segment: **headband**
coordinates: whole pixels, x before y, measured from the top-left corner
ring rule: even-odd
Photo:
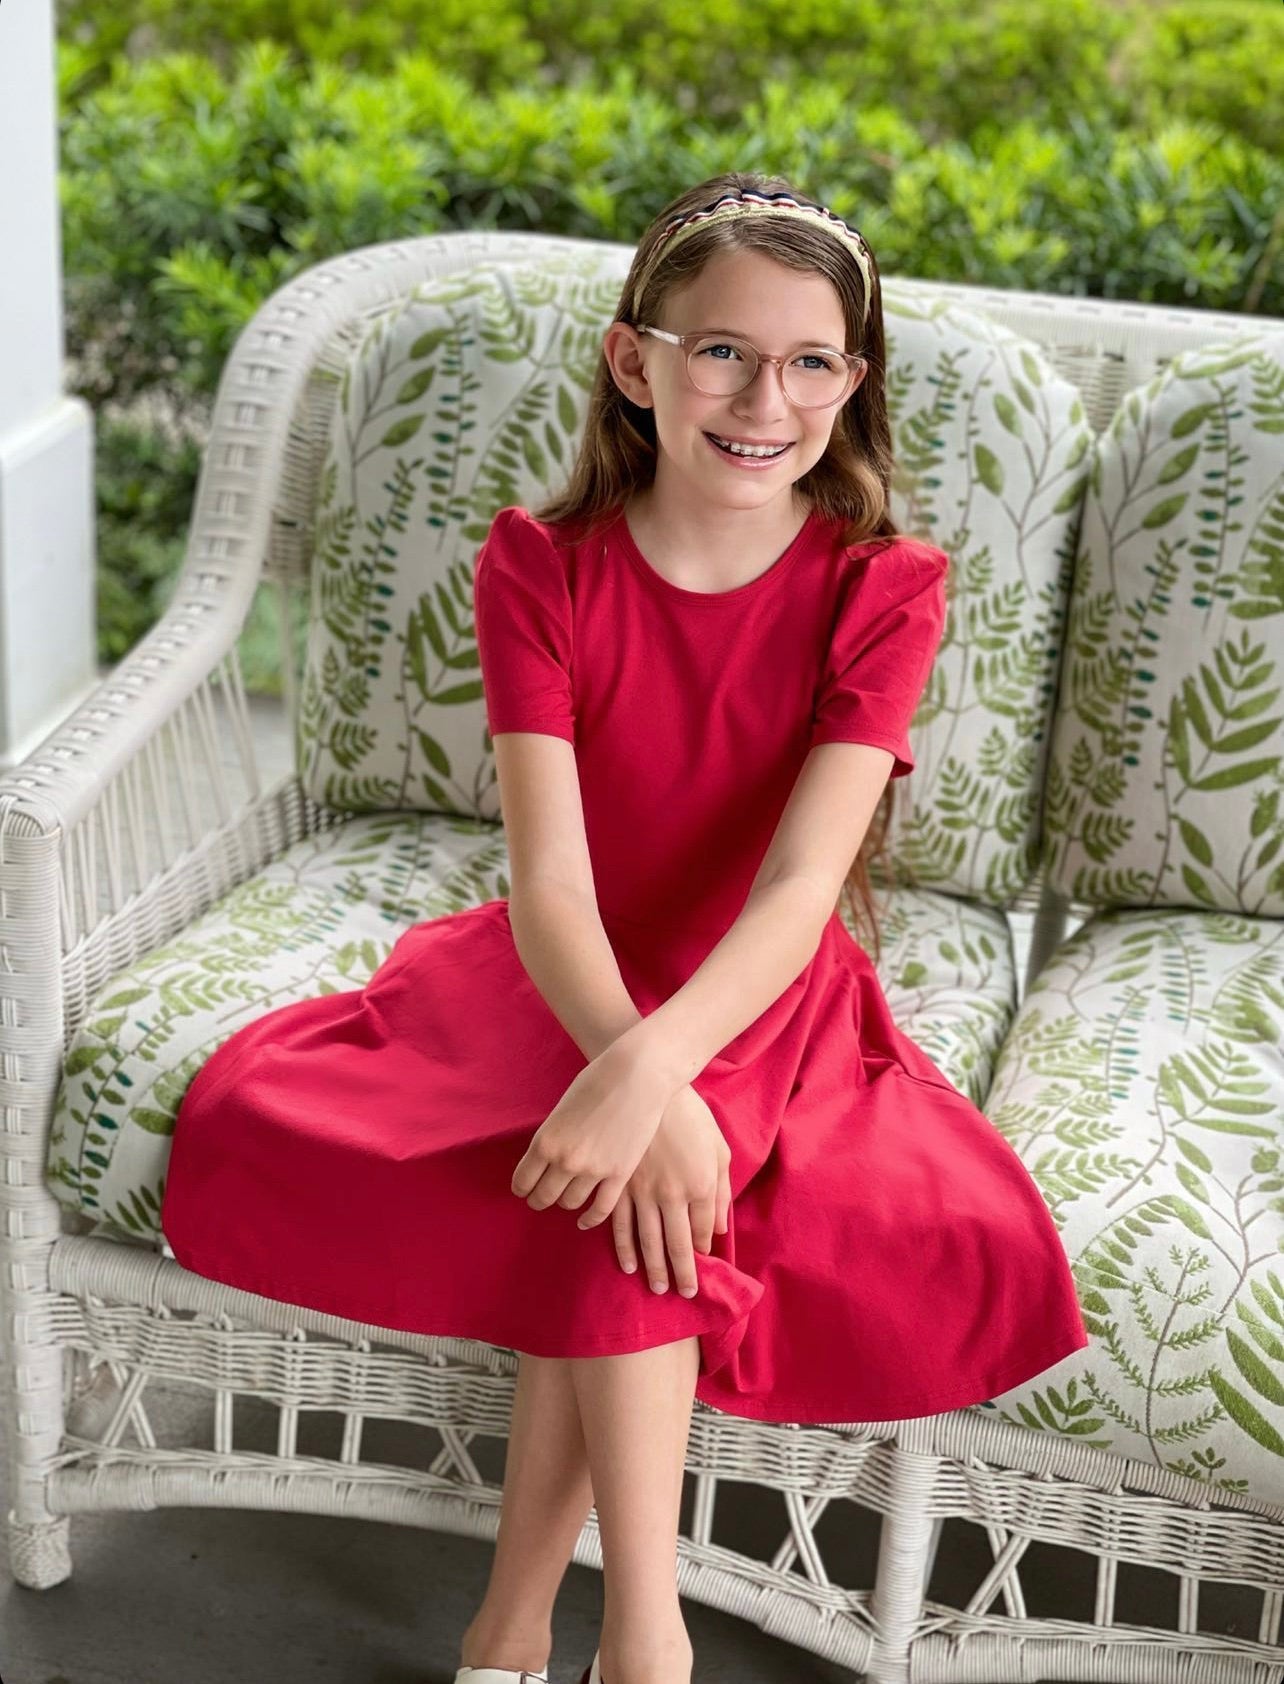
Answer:
[[[661,254],[708,224],[726,222],[745,217],[803,215],[838,239],[857,261],[864,283],[863,323],[868,320],[872,299],[872,274],[869,250],[858,230],[851,228],[838,216],[823,206],[802,202],[785,192],[771,194],[734,189],[707,206],[677,217],[664,229],[645,264],[634,289],[634,298],[639,298]]]

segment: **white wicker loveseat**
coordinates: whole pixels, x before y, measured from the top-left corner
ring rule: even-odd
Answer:
[[[1128,1240],[1113,1231],[1114,1203],[1150,1144],[1138,1098],[1173,1086],[1149,1012],[1160,1001],[1170,1035],[1189,1033],[1199,989],[1218,985],[1255,1032],[1217,1073],[1196,1046],[1186,1081],[1228,1090],[1205,1138],[1251,1152],[1269,1253],[1284,1245],[1271,1191],[1282,1090],[1277,1053],[1284,901],[1273,854],[1282,736],[1259,646],[1281,630],[1283,323],[888,279],[889,393],[901,467],[897,521],[947,548],[955,564],[950,626],[915,728],[919,765],[896,834],[881,970],[904,1025],[1014,1140],[1058,1213],[1095,1336],[1090,1349],[996,1403],[901,1423],[770,1426],[695,1408],[687,1463],[696,1498],[680,1547],[680,1590],[872,1679],[1200,1679],[1268,1684],[1283,1670],[1284,1480],[1275,1447],[1284,1308],[1258,1255],[1243,1267],[1234,1377],[1202,1375],[1217,1405],[1168,1433],[1153,1408],[1202,1377],[1162,1371],[1142,1421],[1099,1376],[1131,1369],[1152,1320],[1128,1273],[1213,1222],[1230,1163],[1186,1137],[1167,1184],[1129,1205]],[[242,333],[221,379],[180,585],[162,621],[22,766],[0,781],[0,951],[8,982],[0,1247],[14,1578],[43,1589],[70,1576],[69,1516],[79,1510],[214,1505],[339,1513],[493,1537],[499,1493],[479,1475],[469,1443],[506,1432],[516,1357],[488,1344],[379,1329],[206,1282],[176,1264],[156,1226],[169,1133],[183,1088],[217,1041],[273,1003],[319,989],[360,987],[409,924],[504,892],[504,849],[467,621],[471,561],[493,508],[537,499],[565,467],[584,381],[631,255],[626,248],[533,235],[461,233],[372,247],[315,267],[273,296]],[[298,768],[265,790],[256,765],[235,643],[262,580],[278,585],[287,628],[307,601],[305,647],[287,634],[284,662]],[[1137,615],[1122,569],[1139,565],[1167,604],[1194,567],[1200,614],[1220,610],[1228,541],[1257,592],[1235,597],[1245,638],[1232,674],[1213,626],[1181,647]],[[1021,1557],[1036,1543],[1096,1557],[1093,1604],[1082,1620],[1031,1617],[1022,1598]],[[744,1480],[782,1493],[788,1528],[768,1563],[714,1541],[719,1487]],[[994,1562],[962,1610],[927,1597],[941,1525],[952,1517],[984,1527]],[[836,1583],[823,1558],[821,1516],[845,1502],[882,1517],[874,1584]],[[212,1394],[212,1443],[159,1447],[146,1413],[150,1383]],[[1180,1591],[1173,1629],[1130,1626],[1115,1597],[1121,1562],[1166,1570]],[[381,1416],[434,1428],[441,1446],[426,1471],[362,1461],[363,1422]],[[1221,451],[1221,560],[1184,537],[1181,478]],[[1199,1580],[1235,1581],[1261,1595],[1253,1638],[1199,1630]],[[1148,832],[1144,789],[1155,755],[1184,773],[1191,803]],[[235,1444],[237,1394],[280,1407],[275,1456]],[[1160,416],[1180,450],[1154,467],[1164,495],[1121,523]],[[314,1410],[343,1419],[339,1457],[301,1453],[299,1425]],[[1014,973],[1008,911],[1038,912],[1024,994]],[[1220,778],[1190,760],[1211,745],[1234,762]],[[1128,1032],[1130,1071],[1095,1056]],[[601,1566],[592,1516],[575,1559]],[[1164,709],[1139,706],[1132,683],[1164,689]],[[1252,942],[1247,983],[1220,973]],[[1214,1422],[1240,1434],[1201,1455]]]

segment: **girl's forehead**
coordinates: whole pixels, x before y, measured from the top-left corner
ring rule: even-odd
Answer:
[[[797,340],[834,337],[845,332],[842,302],[832,282],[824,274],[794,270],[755,250],[717,254],[693,277],[667,297],[665,316],[682,314],[684,326],[737,332],[752,339],[755,332]]]

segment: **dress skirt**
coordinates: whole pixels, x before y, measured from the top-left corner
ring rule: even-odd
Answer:
[[[532,1209],[510,1184],[533,1135],[587,1061],[527,975],[516,949],[504,898],[410,927],[365,988],[294,1001],[243,1026],[215,1050],[191,1083],[178,1114],[161,1214],[162,1229],[183,1267],[230,1286],[380,1327],[471,1338],[542,1357],[586,1357],[632,1352],[693,1336],[700,1342],[696,1398],[732,1415],[779,1422],[892,1422],[992,1399],[1088,1344],[1067,1259],[1045,1200],[1011,1144],[894,1023],[872,962],[834,913],[805,972],[693,1080],[731,1148],[729,1230],[696,1256],[697,1296],[653,1292],[644,1266],[625,1274],[616,1257],[611,1221],[580,1231],[580,1209]],[[648,927],[603,914],[625,984],[643,1016],[679,987],[710,945],[699,932]]]

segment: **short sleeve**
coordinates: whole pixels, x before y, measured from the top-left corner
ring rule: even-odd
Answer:
[[[504,732],[529,731],[575,740],[571,681],[572,623],[570,595],[563,558],[541,525],[526,510],[514,505],[498,510],[477,558],[474,576],[474,617],[488,727],[492,737]]]
[[[855,558],[840,601],[826,663],[817,689],[809,746],[838,741],[865,743],[890,750],[895,757],[889,778],[905,777],[916,765],[907,732],[926,685],[945,628],[948,557],[943,551],[915,540],[898,542],[866,558]]]

